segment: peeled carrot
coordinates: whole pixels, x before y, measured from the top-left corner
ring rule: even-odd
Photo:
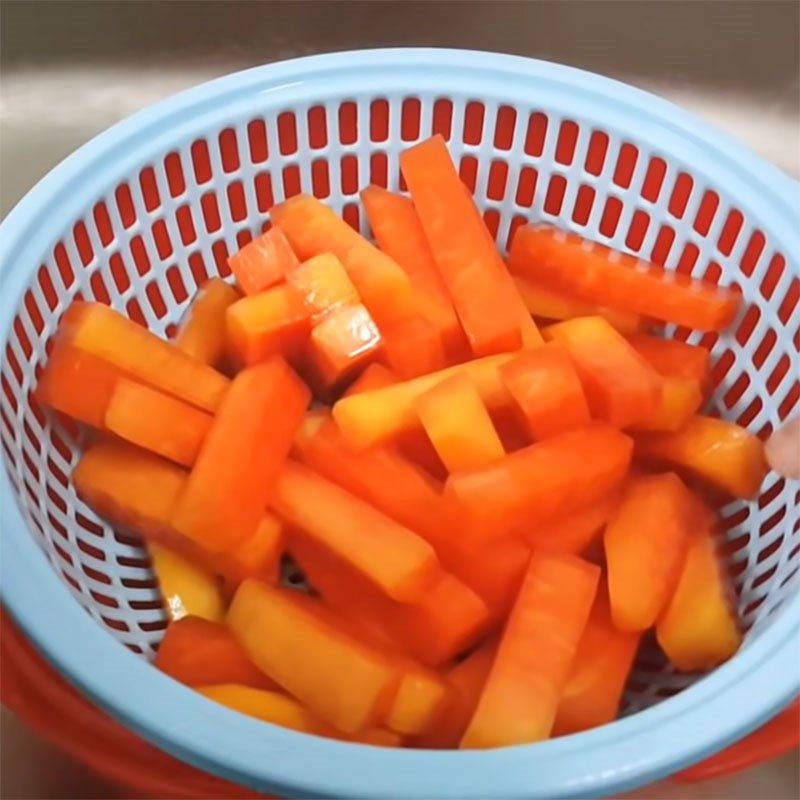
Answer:
[[[624,631],[641,631],[653,625],[668,602],[680,576],[689,541],[692,498],[688,490],[674,473],[634,477],[625,488],[620,504],[608,524],[604,536],[604,543],[608,573],[608,584],[612,614],[615,625]]]
[[[692,530],[685,561],[675,590],[656,624],[656,636],[660,646],[677,670],[684,671],[706,670],[718,665],[732,656],[742,644],[742,634],[735,610],[735,593],[726,575],[717,550],[714,512],[695,496],[692,520]]]
[[[316,323],[328,313],[341,306],[359,303],[360,299],[356,288],[339,259],[330,253],[323,253],[306,261],[289,272],[286,277],[287,283],[295,288],[303,297],[311,316],[312,323]]]
[[[280,559],[284,543],[283,525],[279,519],[267,511],[262,517],[254,533],[218,560],[220,573],[225,577],[228,587],[235,587],[248,578],[258,578],[262,580],[276,582],[279,576]]]
[[[123,374],[120,370],[102,359],[74,347],[65,342],[62,337],[57,336],[55,346],[37,382],[35,397],[41,403],[78,421],[99,429],[104,427],[106,410],[117,381]]]
[[[442,461],[450,472],[483,467],[501,459],[506,453],[478,390],[466,374],[462,373],[448,378],[422,394],[416,401],[416,408],[423,426]]]
[[[256,530],[274,488],[274,484],[311,397],[308,389],[282,359],[275,358],[260,365],[244,370],[236,376],[207,436],[172,517],[172,523],[176,530],[211,551],[229,551],[238,546]]]
[[[330,550],[370,580],[390,597],[406,602],[419,599],[439,574],[439,563],[431,546],[416,534],[385,516],[368,504],[299,464],[289,462],[280,470],[272,499],[274,511],[302,534]]]
[[[118,380],[109,401],[105,416],[105,428],[123,439],[185,466],[192,466],[213,420],[211,415],[184,402],[149,387],[122,378]]]
[[[651,431],[679,431],[696,414],[703,402],[703,392],[700,382],[692,378],[686,378],[667,376],[663,376],[659,401],[654,411],[632,426],[632,430]]]
[[[606,587],[601,585],[570,669],[570,674],[560,699],[552,735],[559,736],[574,733],[612,722],[617,716],[623,691],[637,652],[641,634],[620,631],[613,624]]]
[[[547,288],[568,293],[584,301],[702,330],[721,330],[731,323],[740,305],[740,297],[735,291],[696,280],[680,273],[666,273],[661,269],[633,257],[614,252],[608,248],[548,226],[528,226],[517,229],[509,256],[509,265],[513,272],[532,278]]]
[[[159,646],[154,663],[156,667],[176,680],[190,686],[201,686],[209,684],[236,683],[257,688],[272,689],[278,686],[252,663],[225,625],[196,617],[186,617],[169,625]]]
[[[600,576],[599,568],[570,555],[534,554],[523,584],[499,644],[498,651],[474,714],[461,741],[461,748],[489,748],[538,741],[549,737],[555,720],[560,698],[569,676],[570,668],[590,613]]]
[[[238,283],[245,295],[255,295],[279,283],[293,270],[298,266],[299,262],[288,241],[281,230],[273,227],[247,244],[227,261]]]
[[[367,365],[361,374],[347,389],[342,396],[346,397],[364,392],[386,387],[398,382],[398,380],[388,368],[381,364],[376,362]]]
[[[333,407],[333,416],[343,433],[354,446],[363,447],[385,441],[405,431],[418,429],[420,425],[416,407],[418,397],[451,376],[463,373],[468,375],[475,384],[483,400],[490,408],[510,402],[509,397],[498,372],[499,366],[512,358],[511,354],[501,354],[461,364],[384,388],[340,399]]]
[[[759,438],[733,423],[714,418],[698,415],[690,419],[680,431],[643,433],[635,435],[637,456],[649,462],[665,464],[682,469],[715,487],[735,497],[748,498],[756,496],[768,471],[763,444]]]
[[[626,337],[635,350],[642,355],[661,375],[693,379],[705,387],[709,379],[709,353],[705,348],[674,339],[667,339],[641,333],[635,333]]]
[[[418,315],[407,319],[384,323],[380,327],[383,340],[383,359],[400,378],[407,379],[441,370],[448,362],[439,332],[433,324],[422,316]]]
[[[483,356],[541,343],[541,338],[511,279],[480,214],[457,173],[442,137],[437,135],[401,153],[401,167],[437,268],[447,288],[475,356]]]
[[[228,624],[237,640],[253,662],[271,678],[324,720],[344,733],[355,733],[378,723],[396,693],[400,676],[394,666],[383,656],[334,624],[319,602],[295,592],[275,588],[249,579],[239,587],[228,613]]]
[[[644,318],[637,314],[625,311],[606,309],[594,304],[577,300],[567,294],[546,288],[530,278],[515,275],[516,286],[529,312],[535,317],[555,321],[587,316],[602,316],[617,330],[624,334],[633,334],[643,329],[646,325]]]
[[[217,623],[224,618],[225,608],[219,582],[214,575],[175,551],[154,542],[149,544],[148,549],[168,615],[172,621],[176,621],[188,616],[199,617]]]
[[[346,383],[360,367],[376,356],[382,344],[381,335],[367,309],[361,304],[344,305],[330,311],[325,318],[316,324],[311,333],[308,365],[312,383],[323,393],[332,391]]]
[[[199,361],[217,367],[224,358],[226,345],[225,319],[226,309],[241,297],[236,289],[219,278],[213,278],[203,285],[193,300],[174,340],[176,347]]]
[[[548,345],[521,354],[500,367],[501,378],[535,439],[543,439],[569,430],[586,426],[590,422],[589,409],[580,380],[567,350],[559,345]]]
[[[250,366],[263,361],[274,355],[283,355],[292,360],[298,360],[304,352],[310,330],[310,313],[303,295],[294,287],[283,284],[262,293],[240,299],[228,308],[226,314],[226,333],[229,352],[235,363],[239,365]]]
[[[80,302],[72,303],[61,321],[61,329],[65,339],[73,348],[101,359],[123,372],[127,376],[165,392],[207,411],[216,411],[230,384],[226,377],[209,366],[198,361],[110,308],[99,303]]]
[[[561,344],[566,348],[577,370],[593,417],[605,420],[618,427],[625,427],[636,423],[656,413],[661,395],[663,381],[659,375],[606,320],[600,317],[586,317],[559,323],[544,330],[547,339]]]
[[[381,249],[389,255],[408,275],[416,291],[422,313],[436,327],[449,354],[454,357],[463,354],[467,348],[465,336],[444,282],[439,274],[424,232],[411,200],[403,195],[395,194],[373,185],[362,191],[361,196],[374,235]]]
[[[502,461],[486,468],[455,474],[448,479],[447,487],[473,514],[487,516],[497,521],[498,531],[502,533],[504,524],[519,523],[521,515],[528,524],[533,511],[539,520],[550,519],[582,503],[588,503],[601,497],[620,483],[627,472],[632,451],[632,441],[613,427],[600,423],[595,423],[588,427],[544,440],[506,456]]]

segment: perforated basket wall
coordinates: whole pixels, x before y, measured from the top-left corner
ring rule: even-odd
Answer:
[[[715,385],[709,408],[765,437],[798,408],[800,326],[798,257],[750,205],[747,191],[734,196],[707,166],[699,147],[690,163],[686,143],[638,120],[635,108],[609,116],[603,103],[591,101],[583,90],[539,94],[536,83],[461,82],[450,75],[399,70],[383,87],[350,71],[348,79],[311,81],[300,100],[284,101],[280,92],[253,92],[210,110],[205,107],[146,144],[138,143],[139,162],[124,171],[109,161],[91,168],[98,190],[89,203],[54,207],[58,230],[42,249],[37,262],[13,267],[27,270],[27,285],[8,324],[2,355],[1,432],[5,469],[29,529],[78,603],[124,645],[149,658],[164,629],[164,617],[147,559],[136,537],[110,528],[77,498],[68,478],[81,450],[82,433],[38,408],[31,395],[51,337],[65,308],[78,297],[106,302],[161,335],[168,335],[196,290],[210,275],[229,275],[226,258],[267,226],[270,205],[300,191],[314,193],[366,232],[357,192],[369,183],[402,189],[397,153],[435,131],[443,134],[501,249],[523,222],[544,220],[629,251],[670,269],[741,288],[745,309],[731,331],[717,336],[668,327],[665,334],[701,344],[712,352]],[[770,474],[757,501],[725,505],[727,558],[739,595],[739,611],[748,631],[748,643],[768,633],[772,621],[800,583],[799,485]],[[693,677],[678,676],[646,650],[627,692],[628,710],[647,706],[685,686]]]

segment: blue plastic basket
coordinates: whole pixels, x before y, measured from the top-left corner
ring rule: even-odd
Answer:
[[[0,238],[0,316],[3,344],[0,432],[6,469],[0,477],[3,603],[45,656],[84,693],[126,725],[180,758],[243,785],[284,795],[389,798],[581,798],[618,792],[665,776],[718,750],[767,720],[800,691],[800,529],[798,484],[770,475],[757,502],[731,504],[723,510],[747,637],[740,654],[708,676],[679,676],[645,650],[626,695],[626,717],[605,727],[544,743],[483,752],[431,752],[369,748],[298,734],[227,711],[165,677],[146,663],[165,627],[157,590],[136,542],[111,529],[77,498],[67,479],[81,449],[81,436],[36,408],[30,395],[59,317],[77,294],[111,303],[164,335],[207,274],[227,273],[226,259],[247,233],[260,231],[268,206],[299,190],[313,192],[363,226],[357,191],[372,182],[398,187],[398,152],[434,131],[443,132],[501,247],[522,220],[545,220],[685,272],[741,287],[746,303],[733,332],[716,338],[670,328],[666,333],[709,345],[717,364],[712,408],[764,435],[798,407],[800,196],[796,184],[770,165],[669,103],[625,85],[567,67],[515,57],[463,51],[409,49],[334,54],[264,66],[209,83],[137,114],[84,146],[40,182],[4,221]]]

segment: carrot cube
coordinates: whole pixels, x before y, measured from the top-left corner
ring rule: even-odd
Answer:
[[[763,444],[759,438],[736,424],[715,418],[697,415],[691,418],[680,431],[668,432],[657,432],[636,434],[636,455],[646,461],[663,464],[684,470],[734,497],[749,498],[756,497],[768,469]]]
[[[571,734],[612,722],[617,716],[623,691],[637,652],[641,634],[620,631],[613,625],[606,586],[601,586],[582,636],[570,670],[570,674],[560,700],[553,730],[555,736]]]
[[[108,404],[105,416],[105,428],[125,440],[185,466],[190,466],[194,463],[203,441],[214,419],[211,415],[182,401],[151,388],[123,378],[117,382]]]
[[[74,347],[57,337],[55,346],[38,380],[34,396],[39,402],[78,421],[99,429],[104,427],[106,410],[117,381],[123,373],[118,369],[102,359]]]
[[[311,327],[309,310],[301,293],[290,285],[280,285],[257,295],[243,298],[230,306],[226,313],[226,327],[228,347],[231,355],[239,365],[251,366],[276,355],[283,355],[292,360],[298,359],[304,351]]]
[[[559,345],[549,345],[523,353],[500,367],[501,378],[535,439],[543,439],[569,430],[586,426],[590,420],[589,410],[580,380],[567,350]]]
[[[391,257],[408,275],[415,289],[422,314],[436,327],[448,353],[452,356],[460,356],[468,347],[464,333],[444,282],[439,274],[423,229],[411,200],[404,196],[392,193],[378,186],[369,186],[361,195],[373,233],[381,249]]]
[[[606,319],[615,329],[624,334],[633,334],[643,329],[647,324],[641,315],[630,312],[603,308],[595,304],[578,300],[565,293],[546,288],[530,278],[519,276],[515,276],[515,283],[528,311],[536,318],[557,321],[587,316],[600,316]]]
[[[676,669],[683,671],[705,670],[716,666],[731,657],[738,649],[742,641],[741,629],[735,611],[735,595],[721,564],[717,550],[714,513],[695,496],[693,527],[684,564],[675,591],[657,622],[656,634],[659,644]]]
[[[485,515],[496,521],[498,525],[518,523],[522,514],[529,524],[532,511],[536,519],[545,520],[583,503],[588,503],[601,497],[621,483],[627,472],[632,452],[632,441],[617,430],[603,423],[595,423],[586,428],[565,433],[534,444],[508,455],[499,462],[486,468],[455,474],[448,479],[447,488],[464,504],[468,511],[478,516]]]
[[[263,364],[244,370],[236,376],[207,436],[172,517],[172,524],[177,531],[211,551],[230,551],[252,535],[259,523],[274,489],[274,484],[310,400],[309,390],[281,358],[275,358]]]
[[[368,365],[361,374],[348,388],[342,395],[344,397],[357,394],[364,392],[386,387],[398,382],[396,376],[385,366],[376,362]]]
[[[480,356],[518,349],[523,346],[533,346],[542,341],[538,331],[522,301],[475,204],[460,179],[442,137],[437,135],[401,153],[401,167],[437,268],[455,307],[474,354]]]
[[[584,301],[702,330],[722,330],[732,321],[740,305],[740,295],[731,290],[693,279],[680,273],[666,273],[661,269],[635,258],[548,226],[528,226],[517,229],[509,256],[509,265],[513,272],[533,279],[545,287],[570,294]]]
[[[257,294],[279,283],[293,270],[298,266],[299,262],[287,239],[281,230],[273,227],[260,236],[252,240],[227,261],[244,294],[249,296]]]
[[[312,324],[317,322],[328,313],[342,305],[358,304],[360,300],[357,290],[344,267],[338,258],[330,253],[323,253],[308,260],[291,271],[286,277],[287,283],[295,288],[303,297],[311,316]]]
[[[499,366],[512,358],[511,354],[501,354],[461,364],[384,388],[340,399],[333,407],[333,416],[348,440],[355,446],[364,447],[385,441],[405,431],[419,429],[420,423],[416,408],[417,400],[422,394],[453,375],[464,373],[473,381],[487,406],[491,408],[508,403],[510,398],[499,376]]]
[[[618,427],[627,427],[653,415],[658,408],[663,382],[659,375],[606,320],[600,317],[586,317],[559,323],[546,329],[544,334],[548,340],[560,343],[567,349],[578,372],[592,416],[605,420]]]
[[[490,748],[539,741],[550,736],[556,716],[559,701],[569,676],[569,671],[592,607],[600,575],[599,568],[570,555],[534,554],[499,645],[498,651],[474,714],[461,741],[461,748]]]
[[[692,496],[675,473],[639,477],[631,480],[623,493],[620,504],[607,526],[604,537],[610,601],[614,623],[621,631],[641,631],[653,625],[675,589],[685,557],[689,540]]]
[[[424,428],[442,461],[450,472],[483,467],[501,459],[505,454],[502,444],[478,390],[466,374],[461,373],[453,376],[438,384],[422,394],[417,400],[416,407]]]
[[[416,534],[385,516],[368,504],[299,464],[288,462],[280,472],[272,498],[273,509],[286,521],[301,533],[342,558],[389,596],[406,602],[418,599],[439,574],[438,560],[431,546]]]
[[[228,625],[251,660],[264,672],[324,720],[344,733],[356,733],[380,721],[380,715],[391,702],[397,690],[400,676],[389,660],[333,623],[319,603],[298,593],[275,588],[249,579],[241,585],[234,598],[228,614]]]
[[[154,663],[156,667],[176,680],[190,686],[202,686],[210,684],[235,683],[257,688],[272,689],[278,686],[253,664],[225,625],[196,617],[186,617],[169,625],[159,646]]]
[[[73,302],[62,319],[61,326],[65,339],[73,348],[101,359],[121,371],[127,376],[165,392],[207,411],[216,411],[230,383],[226,377],[209,366],[198,361],[110,308],[99,303]]]
[[[201,362],[217,367],[225,356],[226,340],[226,312],[228,307],[238,300],[240,296],[236,289],[219,278],[213,278],[203,285],[190,306],[175,338],[175,344],[177,348]]]

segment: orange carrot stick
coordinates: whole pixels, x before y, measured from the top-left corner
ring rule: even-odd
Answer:
[[[635,435],[637,456],[652,463],[659,463],[682,469],[734,497],[749,498],[757,495],[768,470],[763,443],[754,435],[733,423],[718,419],[698,415],[690,419],[680,431],[643,433]]]
[[[457,173],[442,137],[438,134],[401,154],[401,166],[439,273],[447,287],[474,354],[480,356],[537,345],[541,338],[510,277],[480,214]]]
[[[534,438],[543,439],[569,430],[586,426],[590,422],[589,410],[580,380],[567,350],[559,345],[548,345],[521,354],[511,361],[500,367],[501,377]]]
[[[637,332],[626,337],[635,350],[642,355],[661,375],[693,379],[705,386],[709,379],[709,353],[705,348],[678,340],[661,338]]]
[[[108,404],[105,416],[105,428],[125,440],[186,466],[191,466],[195,461],[203,441],[214,419],[211,415],[177,399],[149,387],[121,378],[116,384]]]
[[[245,295],[257,294],[279,283],[294,269],[298,266],[299,262],[288,241],[281,230],[277,228],[272,228],[252,241],[227,260],[238,283]]]
[[[226,344],[225,321],[226,309],[241,297],[236,289],[218,278],[213,278],[202,286],[190,306],[175,338],[176,347],[199,361],[217,367],[224,357]]]
[[[373,363],[368,365],[361,374],[347,389],[342,396],[346,397],[364,392],[386,387],[398,382],[396,376],[386,367],[379,363]]]
[[[691,495],[679,478],[672,473],[633,478],[624,491],[619,507],[607,525],[604,537],[610,600],[615,626],[626,631],[641,631],[653,625],[675,589],[686,554],[690,533]]]
[[[422,316],[418,315],[407,319],[384,323],[380,327],[383,340],[383,361],[401,378],[405,379],[428,374],[442,369],[446,365],[447,360],[441,338],[435,326]]]
[[[235,548],[216,560],[221,574],[225,577],[228,588],[234,588],[248,578],[257,578],[270,582],[277,582],[279,575],[281,554],[283,549],[284,541],[283,525],[279,519],[267,511],[262,517],[254,533]]]
[[[525,579],[500,642],[498,651],[474,714],[461,741],[461,748],[488,748],[538,741],[550,736],[564,687],[594,600],[600,574],[599,568],[570,555],[534,554]]]
[[[310,398],[308,389],[282,359],[275,358],[263,364],[244,370],[237,375],[206,437],[187,484],[173,513],[172,522],[176,530],[211,551],[230,551],[254,533],[265,510],[281,466],[287,455]]]
[[[373,233],[381,249],[389,255],[408,275],[416,291],[423,315],[436,326],[448,352],[453,356],[463,354],[467,346],[464,333],[444,282],[439,274],[424,232],[411,200],[404,196],[392,193],[378,186],[370,186],[360,194],[365,207]]]
[[[341,306],[359,303],[360,299],[356,288],[339,259],[330,253],[323,253],[306,261],[287,274],[286,279],[287,283],[295,288],[303,297],[311,316],[312,324],[318,322],[330,312]]]
[[[516,230],[509,257],[509,265],[513,272],[533,279],[547,288],[568,293],[584,301],[702,330],[720,330],[730,324],[740,305],[740,296],[735,291],[705,283],[677,273],[666,273],[661,269],[603,246],[548,226],[529,226]]]

